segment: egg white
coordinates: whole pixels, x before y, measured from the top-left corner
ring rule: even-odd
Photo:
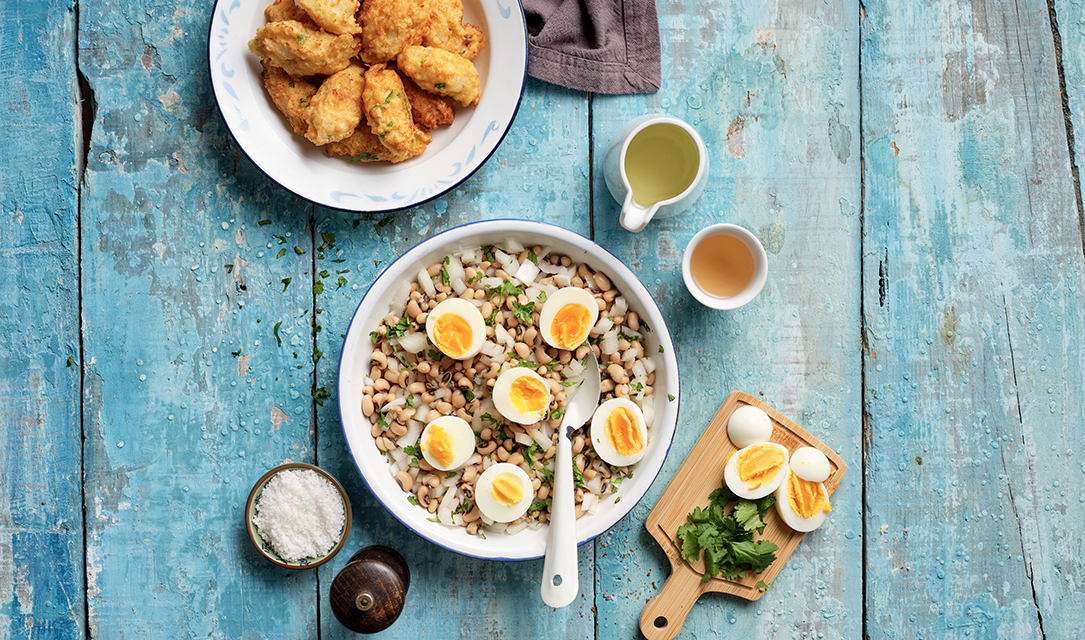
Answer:
[[[505,418],[519,424],[533,424],[541,421],[546,414],[552,398],[549,384],[537,373],[533,370],[525,367],[513,367],[500,374],[494,385],[491,395],[492,400],[498,412]],[[546,392],[546,402],[539,411],[524,412],[518,409],[511,399],[512,384],[522,377],[530,377],[541,383]]]
[[[743,448],[733,454],[728,461],[724,473],[724,480],[727,487],[737,496],[750,500],[755,500],[773,493],[781,483],[789,470],[788,461],[788,450],[784,446],[770,442],[768,443],[760,443]],[[784,455],[784,461],[776,475],[768,482],[756,488],[752,488],[743,480],[739,476],[736,465],[741,453],[754,446],[771,446],[780,449]]]
[[[448,471],[456,469],[463,465],[475,451],[475,435],[469,423],[455,415],[442,416],[427,424],[420,437],[420,446],[424,459],[435,468],[444,471]],[[431,428],[436,425],[444,429],[452,442],[453,460],[451,465],[443,466],[431,455],[429,441],[431,434]]]
[[[588,336],[598,319],[599,310],[598,303],[589,291],[580,287],[568,286],[555,292],[547,298],[540,312],[539,321],[539,330],[546,343],[556,348],[566,350],[577,348]],[[585,328],[582,336],[570,348],[557,343],[552,334],[552,327],[556,313],[569,304],[575,304],[587,309],[590,315],[590,321]]]
[[[785,524],[794,530],[800,532],[807,532],[815,530],[823,524],[828,514],[824,509],[820,510],[813,516],[809,518],[803,518],[792,508],[789,502],[789,484],[786,478],[774,492],[776,499],[775,505],[778,513]],[[828,502],[828,494],[823,482],[818,482],[817,485],[825,498]]]
[[[426,331],[430,341],[436,348],[449,357],[461,360],[471,358],[477,354],[485,341],[486,333],[486,326],[479,309],[469,302],[460,298],[448,298],[431,309],[426,320]],[[444,315],[449,313],[457,315],[464,319],[470,328],[472,336],[469,348],[462,354],[457,355],[445,352],[438,344],[434,335],[434,330],[437,320]]]
[[[831,468],[828,458],[818,449],[811,447],[803,447],[798,449],[791,455],[789,463],[791,469],[799,478],[812,482],[823,482],[830,476]]]
[[[627,466],[635,463],[645,456],[648,446],[648,440],[646,424],[640,407],[628,399],[620,398],[614,398],[601,404],[594,413],[590,427],[590,437],[592,445],[598,455],[605,461],[614,466]],[[641,437],[642,447],[638,452],[627,455],[620,454],[611,442],[606,432],[606,420],[616,408],[625,408],[630,411],[634,418]]]
[[[522,516],[528,509],[534,499],[534,492],[532,484],[526,473],[519,466],[507,463],[497,463],[492,465],[481,474],[476,481],[474,494],[476,503],[482,515],[495,522],[504,523],[511,522]],[[506,505],[498,501],[493,497],[492,492],[494,479],[505,473],[513,474],[521,482],[523,494],[521,500],[512,505]]]
[[[771,419],[762,409],[751,405],[744,405],[735,410],[729,418],[727,430],[728,437],[737,448],[741,449],[757,443],[768,442],[771,438],[773,425]]]

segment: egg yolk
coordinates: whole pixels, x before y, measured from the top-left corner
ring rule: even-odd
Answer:
[[[430,453],[433,457],[441,466],[446,467],[451,465],[454,459],[453,446],[452,440],[448,432],[439,425],[433,425],[429,427],[429,436],[425,444]]]
[[[643,446],[643,442],[640,430],[634,416],[627,408],[619,407],[614,410],[607,416],[605,424],[605,431],[610,442],[619,455],[631,455],[639,452]]]
[[[539,380],[526,376],[522,376],[514,381],[511,385],[509,396],[515,407],[520,411],[528,414],[540,412],[549,404],[549,396],[547,388]]]
[[[491,492],[492,497],[498,502],[506,506],[513,506],[522,500],[523,496],[523,488],[520,481],[515,475],[508,473],[497,475],[493,482]]]
[[[436,344],[441,351],[452,357],[457,357],[467,352],[472,342],[473,333],[466,319],[455,313],[446,313],[435,320],[433,331]]]
[[[831,512],[831,505],[821,490],[819,484],[802,479],[790,472],[788,480],[788,501],[793,511],[802,518],[810,518],[823,510],[827,512]]]
[[[755,489],[771,481],[777,474],[783,465],[785,457],[783,452],[779,448],[768,445],[751,447],[740,454],[736,463],[736,470],[740,479],[746,483],[749,489]]]
[[[572,349],[578,346],[583,340],[590,328],[591,315],[588,309],[579,304],[569,303],[558,310],[551,325],[551,336],[560,347],[567,349]]]

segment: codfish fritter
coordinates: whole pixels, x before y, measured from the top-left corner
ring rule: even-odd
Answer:
[[[395,156],[405,159],[422,153],[430,140],[429,135],[418,128],[412,120],[410,106],[405,94],[402,82],[395,71],[388,69],[382,63],[371,67],[365,72],[365,86],[362,93],[362,103],[372,131]]]
[[[365,82],[364,77],[365,69],[360,65],[355,63],[327,78],[313,96],[307,116],[308,126],[305,137],[318,146],[341,140],[350,136],[359,125],[362,118],[362,108],[361,97]]]
[[[297,5],[307,13],[317,25],[331,33],[338,34],[357,34],[361,32],[361,28],[355,18],[360,5],[359,0],[296,0]]]
[[[325,146],[325,154],[330,157],[339,156],[347,156],[351,162],[372,162],[385,161],[394,163],[408,158],[400,158],[391,152],[371,130],[367,123],[364,123],[354,131],[352,135],[340,141],[330,143]]]
[[[412,118],[417,125],[427,129],[432,129],[445,125],[451,125],[454,121],[455,116],[454,101],[450,98],[435,95],[422,89],[405,74],[401,72],[400,77],[403,82],[404,89],[411,108]]]
[[[469,60],[474,59],[484,46],[483,34],[476,26],[463,23],[464,8],[461,0],[424,0],[431,11],[431,20],[424,30],[421,44],[451,52]]]
[[[265,9],[265,18],[268,23],[290,20],[294,20],[303,23],[311,23],[312,20],[306,11],[297,5],[294,0],[276,0]]]
[[[418,0],[364,0],[359,17],[362,29],[361,36],[363,47],[361,54],[362,60],[368,64],[377,64],[387,62],[395,58],[402,49],[410,45],[421,44],[423,36],[423,30],[431,20],[430,10],[425,3]]]
[[[275,105],[287,119],[296,135],[304,135],[309,127],[307,115],[312,97],[317,91],[316,87],[300,78],[291,76],[281,68],[269,65],[266,61],[262,61],[264,69],[262,75],[264,86]]]
[[[472,62],[456,54],[440,49],[431,47],[409,46],[400,53],[397,59],[398,68],[412,79],[424,90],[459,101],[464,107],[476,105],[479,101],[480,81],[478,72]]]
[[[270,23],[258,29],[256,36],[247,44],[252,53],[295,76],[309,76],[317,74],[330,75],[347,68],[351,58],[358,54],[362,43],[350,35],[333,35],[320,30],[313,30],[295,19]]]

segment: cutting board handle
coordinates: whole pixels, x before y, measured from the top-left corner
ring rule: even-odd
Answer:
[[[641,632],[647,640],[671,640],[679,633],[688,614],[703,591],[700,573],[693,571],[684,561],[672,566],[673,572],[659,593],[647,603],[642,612],[640,623]]]

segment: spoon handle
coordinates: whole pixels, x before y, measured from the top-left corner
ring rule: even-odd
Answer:
[[[574,489],[573,485],[571,444],[566,433],[567,426],[562,424],[557,445],[555,478],[548,539],[544,563],[541,593],[544,602],[554,608],[566,607],[574,600],[578,592],[578,556],[577,551]]]

